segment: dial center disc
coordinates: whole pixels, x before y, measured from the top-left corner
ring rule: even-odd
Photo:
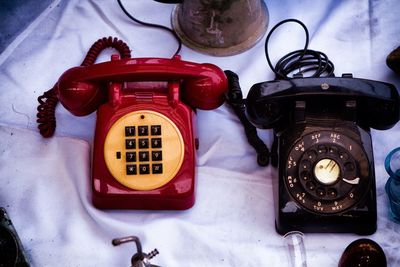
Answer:
[[[314,173],[315,177],[319,182],[323,184],[328,185],[335,183],[339,178],[340,174],[340,168],[338,164],[335,160],[327,158],[325,158],[320,160],[315,164],[314,169]]]

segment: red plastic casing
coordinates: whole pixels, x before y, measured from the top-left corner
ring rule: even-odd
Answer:
[[[194,204],[195,198],[195,146],[193,126],[194,120],[194,113],[191,108],[178,100],[173,106],[170,105],[168,96],[156,93],[151,93],[144,96],[130,95],[120,95],[121,103],[117,106],[113,106],[109,103],[102,105],[98,110],[93,152],[92,185],[93,197],[92,195],[93,203],[96,207],[103,208],[140,209],[185,209],[189,208]],[[115,180],[108,170],[105,164],[103,151],[105,138],[112,125],[120,118],[126,114],[138,110],[151,110],[162,114],[171,119],[178,128],[182,136],[184,143],[184,157],[182,165],[179,171],[173,180],[160,188],[147,191],[133,190],[124,186]],[[118,85],[112,85],[109,87],[118,89]]]
[[[65,72],[59,79],[57,91],[61,103],[72,113],[79,116],[87,115],[98,108],[93,151],[91,188],[93,204],[98,208],[107,209],[187,209],[193,206],[195,199],[195,152],[196,142],[194,126],[195,115],[192,108],[211,109],[216,108],[222,104],[227,87],[227,82],[224,73],[217,66],[210,64],[200,64],[184,61],[177,57],[172,59],[152,58],[121,59],[114,56],[112,61],[85,67],[76,67]],[[182,136],[184,144],[184,156],[182,166],[174,178],[162,187],[152,190],[136,190],[128,188],[118,182],[111,174],[106,166],[104,156],[104,144],[108,131],[117,120],[128,113],[140,110],[149,110],[165,115],[176,125]],[[166,86],[162,89],[146,88],[138,90],[133,89],[123,90],[125,82],[139,82],[141,81],[166,82]]]

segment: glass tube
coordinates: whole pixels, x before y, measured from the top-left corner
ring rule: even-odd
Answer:
[[[293,231],[286,233],[283,238],[284,238],[284,242],[288,253],[290,265],[288,266],[295,267],[307,267],[306,258],[306,254],[304,242],[304,235],[302,232],[296,231]]]

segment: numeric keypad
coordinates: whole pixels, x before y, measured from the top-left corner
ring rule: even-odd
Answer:
[[[127,164],[126,175],[149,174],[162,174],[162,130],[161,125],[141,125],[137,126],[125,126],[125,150],[126,148],[125,159]],[[117,158],[121,156],[121,152],[117,151]],[[132,164],[137,161],[141,164],[137,165]],[[135,133],[137,128],[137,134]]]

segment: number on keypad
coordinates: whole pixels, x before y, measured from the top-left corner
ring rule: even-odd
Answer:
[[[127,175],[135,175],[137,174],[136,165],[127,165],[126,167]]]
[[[143,151],[139,152],[139,161],[149,161],[149,152],[147,151]]]
[[[139,167],[139,173],[142,174],[149,174],[150,172],[149,164],[140,164]]]
[[[154,148],[161,148],[161,138],[152,138],[151,141],[151,147]]]
[[[125,128],[125,136],[135,136],[135,126],[128,126],[126,127]]]
[[[148,134],[148,126],[138,126],[138,135],[141,136],[147,136]]]
[[[135,149],[136,147],[136,140],[134,139],[126,139],[125,145],[126,143],[126,149]]]
[[[126,161],[129,162],[135,162],[136,160],[136,152],[126,152]]]
[[[158,174],[162,173],[162,164],[153,164],[152,166],[152,170],[153,174]]]
[[[154,135],[161,135],[161,125],[152,125],[151,128],[151,134]]]
[[[162,159],[162,151],[152,151],[152,160],[155,161],[161,161]]]
[[[140,138],[139,141],[139,148],[149,148],[149,140],[146,138]]]

